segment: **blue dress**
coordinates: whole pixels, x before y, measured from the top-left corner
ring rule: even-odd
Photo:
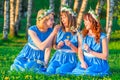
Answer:
[[[79,61],[77,65],[77,66],[72,72],[73,74],[80,75],[85,75],[83,74],[87,75],[96,76],[101,76],[108,75],[109,66],[107,60],[104,60],[96,57],[90,54],[85,52],[83,46],[85,44],[87,44],[90,48],[92,50],[96,52],[102,53],[102,39],[106,38],[106,35],[103,33],[101,33],[100,39],[100,43],[96,43],[95,39],[92,37],[88,35],[84,38],[83,37],[82,43],[82,47],[84,55],[84,61],[87,63],[88,67],[89,68],[85,69],[81,68],[80,63]]]
[[[56,51],[50,61],[49,65],[47,69],[47,73],[52,74],[63,74],[69,72],[70,72],[74,69],[77,64],[77,60],[76,53],[73,52],[70,47],[69,47],[64,44],[63,48],[62,46],[61,49],[56,50]],[[65,42],[63,41],[66,39],[70,40],[70,41],[74,46],[78,47],[78,42],[77,35],[74,35],[69,32],[63,32],[62,29],[60,29],[57,35],[56,44],[57,44],[61,41]]]
[[[19,54],[14,61],[14,62],[11,66],[11,70],[21,71],[30,70],[36,72],[40,72],[44,71],[44,68],[42,64],[44,61],[44,55],[45,51],[39,50],[35,44],[34,43],[30,36],[28,34],[28,41],[23,48]],[[37,35],[38,37],[41,41],[42,42],[49,36],[52,31],[53,30],[49,28],[47,32],[43,32],[39,31],[39,30],[36,25],[32,26],[28,29],[34,31]]]

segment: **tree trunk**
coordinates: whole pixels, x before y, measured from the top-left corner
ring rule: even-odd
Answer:
[[[27,15],[27,25],[26,30],[27,34],[26,32],[26,39],[28,35],[28,29],[31,25],[31,20],[32,8],[32,0],[28,0],[28,4]]]
[[[4,21],[3,34],[3,39],[6,40],[8,39],[8,33],[9,21],[9,0],[5,0],[4,3]]]
[[[68,4],[70,7],[71,9],[72,7],[73,0],[69,0]]]
[[[14,23],[15,21],[14,14],[15,16],[14,7],[15,3],[14,5],[14,0],[10,0],[10,36],[13,37],[15,36],[15,28],[14,25],[15,27]]]
[[[66,0],[61,0],[61,6],[64,5],[68,5],[68,1]]]
[[[19,20],[19,13],[20,9],[19,11],[20,3],[21,0],[16,0],[16,4],[15,15],[15,36],[18,36],[18,32]]]
[[[79,0],[74,0],[74,7],[73,8],[74,12],[78,13],[80,8],[80,5],[81,1]]]
[[[80,10],[78,15],[77,22],[77,28],[81,29],[81,27],[82,17],[86,7],[88,2],[88,0],[83,0]]]
[[[19,19],[18,17],[19,21],[18,24],[19,22],[18,27],[18,31],[20,28],[21,24],[22,12],[22,1],[24,0],[20,0],[19,11]]]
[[[113,14],[114,1],[115,0],[107,0],[107,10],[106,23],[106,30],[108,42],[110,39],[110,35],[112,26]]]
[[[97,15],[100,15],[102,7],[104,4],[104,0],[98,0],[98,1],[95,12],[96,12]]]
[[[53,13],[55,8],[54,5],[54,0],[48,0],[50,1],[50,5],[49,8],[52,9]]]

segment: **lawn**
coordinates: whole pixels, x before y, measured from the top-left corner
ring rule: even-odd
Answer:
[[[88,80],[88,79],[92,80],[96,79],[105,80],[116,80],[120,79],[119,74],[120,76],[120,45],[119,47],[120,41],[120,30],[118,26],[116,28],[115,21],[113,24],[114,28],[111,34],[111,39],[109,43],[109,54],[108,63],[109,61],[111,75],[103,77],[99,77],[85,76],[64,75],[65,76],[57,75],[52,75],[50,76],[41,74],[37,74],[30,72],[9,72],[10,66],[13,62],[13,61],[27,41],[25,37],[25,27],[22,27],[19,33],[19,37],[11,38],[10,38],[7,40],[6,41],[2,40],[2,28],[0,31],[0,80],[10,80],[17,79],[22,80],[26,79],[27,80],[27,79],[34,80],[49,80],[47,79],[52,80],[76,80],[80,79],[84,80],[82,79]],[[25,21],[26,20],[22,20],[22,24],[23,22],[24,24],[21,25],[24,25],[25,24]],[[100,23],[105,24],[105,21],[104,20]],[[51,57],[54,52],[54,50],[52,50],[51,55]],[[34,18],[33,21],[35,20]]]

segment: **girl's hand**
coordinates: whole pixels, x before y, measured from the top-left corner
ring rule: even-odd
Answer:
[[[84,50],[88,52],[89,54],[90,50],[90,49],[88,45],[86,44],[84,44]]]
[[[46,62],[44,65],[44,68],[47,68],[48,66]]]
[[[72,43],[68,40],[67,39],[65,40],[64,41],[67,46],[71,46]]]
[[[64,42],[62,41],[60,41],[57,46],[57,49],[60,49],[64,44]]]
[[[56,25],[53,30],[54,33],[57,34],[61,27],[60,25]]]
[[[89,68],[87,67],[89,66],[85,63],[87,62],[82,62],[80,66],[85,69]]]

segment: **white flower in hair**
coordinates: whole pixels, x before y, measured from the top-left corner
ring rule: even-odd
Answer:
[[[61,10],[62,11],[67,11],[73,16],[77,16],[77,15],[70,7],[66,5],[62,5]]]
[[[93,11],[91,7],[90,10],[87,12],[90,13],[95,20],[98,21],[98,16],[94,11],[94,9]]]
[[[51,9],[47,9],[49,10],[45,9],[43,14],[42,14],[36,19],[39,20],[40,20],[51,13],[53,10]]]

